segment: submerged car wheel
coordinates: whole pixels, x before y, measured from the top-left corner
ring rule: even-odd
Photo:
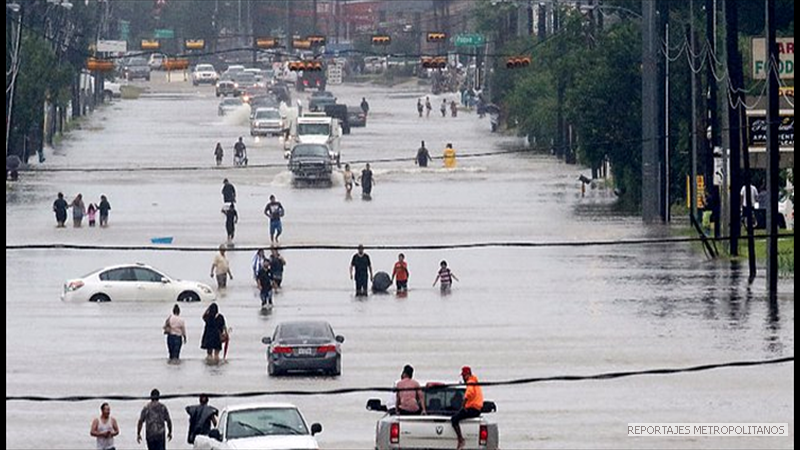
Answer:
[[[111,300],[107,295],[103,294],[96,294],[91,297],[89,301],[92,302],[102,303],[105,302],[110,302]]]
[[[177,299],[178,302],[199,302],[200,298],[198,294],[194,292],[190,291],[185,291],[180,294]]]
[[[335,367],[330,371],[331,375],[336,376],[340,376],[342,372],[341,363],[341,356],[338,356],[336,360]]]
[[[276,368],[274,366],[272,363],[268,363],[268,375],[273,376],[277,376],[282,374],[283,372]]]

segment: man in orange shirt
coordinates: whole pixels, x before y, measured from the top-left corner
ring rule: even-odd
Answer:
[[[409,274],[407,264],[404,260],[404,254],[400,253],[398,256],[398,261],[395,263],[392,275],[392,281],[396,281],[396,285],[398,293],[407,291],[407,286]]]
[[[461,371],[461,375],[463,380],[467,385],[461,409],[450,419],[458,439],[458,444],[457,449],[460,450],[465,446],[465,441],[462,435],[459,423],[464,419],[479,417],[483,406],[483,396],[481,388],[478,384],[478,379],[473,375],[469,366],[464,366]]]

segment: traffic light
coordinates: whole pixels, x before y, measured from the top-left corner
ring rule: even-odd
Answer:
[[[313,35],[315,36],[308,36],[306,40],[309,41],[310,45],[313,47],[322,46],[326,45],[326,38],[327,37],[323,36]]]
[[[155,40],[142,40],[141,43],[141,49],[144,50],[157,50],[161,47],[160,46],[159,42]]]
[[[531,58],[526,56],[522,56],[518,57],[511,57],[506,60],[506,66],[508,69],[512,69],[528,67],[531,62]]]
[[[87,62],[87,68],[89,71],[108,72],[114,70],[114,63],[109,60],[89,58]]]
[[[447,58],[443,57],[421,57],[421,63],[422,67],[426,69],[444,69],[447,65]]]
[[[311,42],[307,39],[293,39],[293,48],[296,49],[300,49],[304,50],[311,49]]]
[[[189,65],[189,60],[185,58],[169,58],[164,62],[163,66],[167,71],[184,70],[188,69]]]
[[[323,66],[322,62],[318,61],[294,61],[288,63],[288,67],[290,71],[303,71],[318,72],[323,70]]]
[[[391,42],[391,37],[387,35],[374,35],[371,39],[372,45],[379,46],[388,46]]]
[[[276,38],[256,38],[256,47],[260,49],[271,49],[279,47],[279,40]]]
[[[427,41],[430,42],[442,42],[446,40],[447,36],[447,34],[443,32],[430,32],[428,33],[427,34]]]
[[[198,39],[194,40],[189,39],[185,40],[185,49],[188,50],[203,50],[205,47],[205,43],[203,39]]]

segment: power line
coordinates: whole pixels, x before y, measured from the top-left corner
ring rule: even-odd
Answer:
[[[604,381],[637,376],[658,375],[668,375],[700,372],[724,368],[760,366],[782,364],[794,361],[794,356],[762,360],[750,360],[708,364],[677,368],[663,368],[627,371],[607,372],[590,375],[560,375],[545,377],[535,377],[496,381],[486,381],[467,384],[487,387],[516,386],[538,383],[551,382]],[[205,395],[211,398],[242,398],[266,396],[329,396],[368,392],[394,392],[410,390],[417,390],[417,388],[399,388],[381,386],[377,387],[358,387],[311,391],[293,390],[271,391],[248,391],[228,393],[211,393],[205,392],[170,394],[161,394],[159,399],[164,400],[186,398],[194,398]],[[113,394],[104,396],[100,395],[42,396],[32,395],[6,395],[6,401],[49,402],[78,402],[103,400],[124,401],[131,401],[150,400],[150,396],[138,396]],[[424,391],[433,391],[455,387],[464,386],[464,384],[444,384],[435,386],[418,388]]]
[[[365,250],[446,250],[492,248],[543,248],[576,247],[623,246],[658,245],[712,241],[728,241],[729,237],[712,238],[708,237],[679,237],[673,238],[632,239],[587,241],[498,241],[448,244],[386,245],[364,245]],[[39,244],[6,244],[6,251],[45,250],[110,251],[157,251],[180,252],[214,252],[218,250],[218,246],[205,246],[193,247],[181,246],[101,245],[79,244],[66,244],[60,243],[52,244],[43,243]],[[281,250],[309,251],[320,250],[332,251],[343,250],[356,250],[356,245],[330,244],[309,244],[305,245],[280,245]],[[262,246],[248,247],[237,247],[226,249],[230,252],[252,252],[263,248]],[[794,238],[794,233],[783,233],[776,235],[778,239]],[[763,240],[773,236],[764,234],[753,238]]]

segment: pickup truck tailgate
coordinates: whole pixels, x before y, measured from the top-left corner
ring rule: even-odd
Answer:
[[[399,426],[399,441],[397,446],[392,448],[411,449],[445,449],[452,450],[457,446],[457,437],[448,417],[414,416],[394,416]],[[465,441],[465,449],[487,449],[486,445],[480,445],[479,440],[480,425],[485,423],[479,418],[463,420],[460,424]]]

